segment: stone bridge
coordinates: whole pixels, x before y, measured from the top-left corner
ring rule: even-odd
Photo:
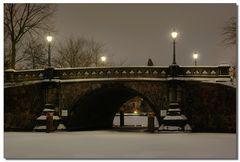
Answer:
[[[138,96],[142,97],[148,104],[155,113],[160,124],[161,122],[160,111],[168,109],[169,103],[174,102],[178,102],[183,112],[188,118],[191,125],[194,131],[205,131],[232,132],[236,132],[236,88],[231,86],[229,73],[228,75],[229,66],[181,66],[174,65],[167,67],[150,66],[138,67],[109,67],[87,68],[75,68],[63,69],[51,68],[35,70],[24,70],[18,71],[10,70],[6,70],[4,74],[4,103],[5,130],[32,130],[36,117],[40,114],[46,103],[53,103],[59,113],[63,110],[68,110],[68,116],[64,121],[69,130],[91,129],[108,128],[112,127],[112,123],[116,112],[118,112],[122,104],[133,97]]]

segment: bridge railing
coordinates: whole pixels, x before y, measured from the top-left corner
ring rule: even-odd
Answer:
[[[164,66],[166,67],[150,66],[143,66],[141,67],[102,67],[74,68],[50,68],[46,69],[28,70],[18,70],[20,71],[12,70],[6,70],[4,73],[4,79],[5,83],[10,82],[39,81],[37,80],[52,79],[59,79],[63,80],[72,79],[94,79],[94,78],[98,79],[103,78],[103,79],[108,78],[165,78],[173,76],[170,72],[170,67]],[[196,77],[205,78],[229,78],[229,70],[230,66],[181,66],[177,68],[177,77],[193,77],[198,78]]]
[[[230,66],[204,66],[200,67],[196,66],[188,66],[183,67],[180,67],[180,71],[178,76],[191,77],[199,77],[204,78],[202,77],[212,78],[216,78],[229,77],[229,70]]]
[[[5,70],[4,73],[4,82],[21,82],[28,81],[43,80],[45,77],[45,71],[44,69],[30,70],[22,70],[16,71],[18,70],[14,70],[10,69],[12,70]]]
[[[56,69],[55,72],[57,78],[62,79],[79,79],[98,78],[166,78],[166,77],[168,73],[168,67],[110,67],[106,68],[102,67],[103,68],[92,68],[72,69]]]

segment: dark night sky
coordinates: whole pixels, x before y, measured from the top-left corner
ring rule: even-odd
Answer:
[[[152,58],[154,65],[170,65],[172,61],[172,41],[170,35],[171,30],[175,28],[180,34],[177,40],[176,52],[177,56],[177,63],[180,65],[193,65],[192,52],[195,50],[199,51],[200,57],[198,61],[198,65],[218,65],[221,63],[236,64],[236,47],[224,47],[221,43],[221,35],[223,27],[230,17],[237,16],[237,6],[234,4],[59,4],[55,22],[57,32],[55,36],[56,42],[61,41],[70,35],[87,37],[106,44],[107,51],[103,55],[111,55],[115,62],[126,61],[124,65],[146,65],[148,58]]]

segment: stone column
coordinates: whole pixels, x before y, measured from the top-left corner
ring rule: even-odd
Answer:
[[[177,102],[177,86],[175,85],[171,85],[171,87],[169,89],[169,99],[170,103],[175,102]]]
[[[46,115],[46,133],[50,133],[49,132],[53,131],[54,127],[53,129],[53,113],[52,112],[48,112]]]

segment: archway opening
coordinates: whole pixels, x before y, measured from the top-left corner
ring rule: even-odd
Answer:
[[[116,114],[113,121],[113,127],[117,129],[115,130],[124,130],[128,131],[135,130],[143,130],[143,131],[147,130],[148,124],[148,114],[153,112],[152,108],[151,107],[145,99],[140,96],[136,96],[123,103],[118,112]],[[157,118],[155,117],[154,123],[154,127],[158,127],[159,125]]]
[[[137,96],[143,99],[149,106],[153,112],[157,112],[153,104],[149,101],[147,97],[140,93],[134,90],[125,87],[120,85],[121,86],[102,86],[102,88],[97,89],[88,93],[81,97],[79,99],[73,106],[69,113],[68,122],[66,123],[68,130],[87,130],[92,129],[90,130],[101,129],[108,129],[113,128],[114,120],[116,113],[118,113],[121,107],[129,100]]]

